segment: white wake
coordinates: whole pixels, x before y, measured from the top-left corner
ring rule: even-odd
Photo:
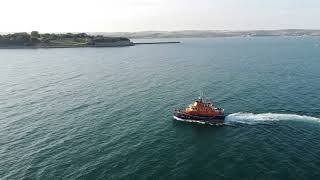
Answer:
[[[287,121],[291,120],[296,121],[311,121],[320,122],[320,118],[309,116],[293,114],[288,114],[272,113],[268,113],[256,114],[252,113],[238,112],[239,113],[234,113],[227,116],[225,120],[225,124],[239,123],[246,124],[253,124],[266,123],[274,121]]]

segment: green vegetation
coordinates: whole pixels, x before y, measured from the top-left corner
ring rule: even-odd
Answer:
[[[77,34],[72,33],[58,34],[49,33],[41,34],[37,31],[33,31],[29,34],[24,32],[4,35],[0,35],[0,47],[96,47],[119,46],[129,46],[134,44],[127,38],[117,37],[94,36],[83,33],[75,33]]]

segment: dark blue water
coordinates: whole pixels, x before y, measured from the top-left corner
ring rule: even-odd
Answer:
[[[146,45],[118,48],[100,48],[0,50],[0,179],[184,179],[320,179],[320,55],[319,38],[267,37],[269,38],[223,38],[201,39],[180,39],[181,44]],[[228,126],[218,127],[178,122],[174,121],[171,114],[172,109],[188,105],[201,92],[214,99],[218,105],[224,108],[229,115],[226,120]]]

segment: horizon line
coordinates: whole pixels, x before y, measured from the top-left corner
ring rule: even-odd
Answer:
[[[319,29],[310,29],[292,28],[287,28],[283,29],[283,28],[281,29],[259,29],[241,30],[237,30],[219,29],[192,29],[174,30],[150,30],[132,31],[49,31],[39,31],[37,32],[44,33],[86,33],[130,33],[149,32],[173,32],[192,31],[219,31],[238,32],[259,31],[286,31],[290,30],[303,31],[320,31],[320,27]],[[0,32],[0,34],[13,33],[32,32],[30,31],[11,31],[7,32]],[[36,31],[38,30],[34,30],[32,31]]]

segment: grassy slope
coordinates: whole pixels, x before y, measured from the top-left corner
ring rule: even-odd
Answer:
[[[76,38],[78,39],[70,38],[64,38],[66,39],[50,40],[49,46],[50,45],[65,46],[77,46],[86,45],[88,41],[86,38]]]

